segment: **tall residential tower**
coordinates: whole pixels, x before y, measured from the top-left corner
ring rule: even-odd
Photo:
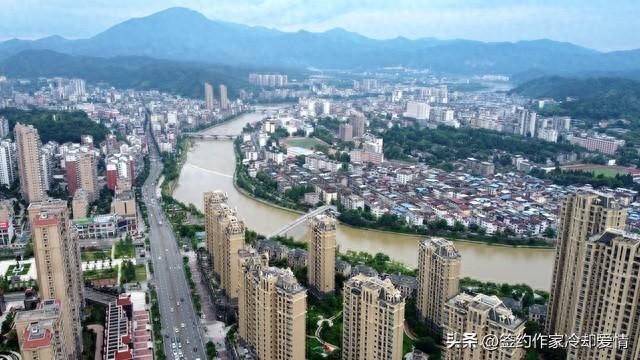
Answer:
[[[459,292],[459,285],[461,261],[460,255],[454,246],[452,242],[442,238],[431,238],[423,240],[419,243],[418,268],[417,285],[418,284],[416,305],[419,313],[428,326],[434,331],[440,331],[442,324],[442,311],[445,303]]]
[[[377,277],[370,277],[360,274],[348,280],[344,285],[343,298],[343,339],[342,360],[401,360],[403,355],[403,330],[405,301],[400,291],[395,288],[389,279],[382,280]]]
[[[68,214],[66,201],[57,199],[51,199],[44,201],[31,203],[28,208],[29,221],[31,225],[34,251],[40,298],[45,299],[56,299],[60,301],[60,311],[64,329],[63,338],[70,358],[80,357],[82,347],[81,330],[81,310],[83,302],[83,289],[79,249],[77,237],[73,228],[69,226],[70,220]]]
[[[21,193],[27,202],[40,201],[44,200],[46,188],[45,179],[43,172],[41,150],[41,144],[38,132],[32,125],[25,125],[18,123],[14,128],[16,143],[18,169]]]
[[[316,295],[321,296],[333,293],[335,289],[335,274],[336,240],[336,220],[329,216],[325,215],[318,215],[311,220],[310,225],[311,236],[309,241],[308,254],[308,283],[311,291]]]

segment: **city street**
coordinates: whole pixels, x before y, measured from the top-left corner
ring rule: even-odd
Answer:
[[[179,250],[171,227],[165,217],[159,201],[156,197],[156,185],[162,170],[162,164],[157,150],[152,141],[150,141],[150,169],[149,176],[143,187],[143,200],[147,206],[149,219],[149,232],[151,251],[150,255],[154,268],[153,280],[158,296],[164,341],[165,353],[168,359],[179,358],[172,349],[172,340],[176,337],[182,342],[181,351],[185,359],[202,359],[206,358],[201,326],[190,296],[188,287],[183,268],[183,260]]]

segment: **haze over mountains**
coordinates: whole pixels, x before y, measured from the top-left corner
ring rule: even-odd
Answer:
[[[211,20],[199,13],[185,8],[171,8],[143,18],[130,19],[88,39],[70,40],[53,36],[33,41],[11,40],[0,43],[0,60],[11,61],[11,56],[26,50],[45,49],[67,54],[98,57],[143,56],[167,60],[229,65],[238,67],[346,69],[369,69],[388,66],[428,67],[437,72],[459,74],[505,74],[510,75],[533,70],[540,73],[618,72],[637,71],[640,67],[640,50],[621,51],[604,53],[567,43],[545,40],[491,43],[464,40],[410,39],[375,40],[341,29],[336,29],[321,33],[300,32],[288,32]]]

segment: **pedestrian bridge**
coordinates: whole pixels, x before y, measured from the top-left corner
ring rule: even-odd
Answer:
[[[330,205],[327,205],[320,207],[309,212],[303,215],[294,221],[287,224],[269,236],[270,237],[286,235],[290,231],[306,221],[311,218],[324,213],[329,212],[336,214],[337,212],[337,207]]]
[[[237,136],[239,135],[221,134],[209,134],[186,132],[182,134],[182,135],[186,137],[203,140],[234,140],[239,137]]]

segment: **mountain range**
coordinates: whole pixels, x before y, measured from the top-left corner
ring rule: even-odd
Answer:
[[[198,12],[184,8],[171,8],[145,17],[129,19],[90,38],[73,40],[52,36],[36,40],[10,40],[0,43],[0,61],[27,50],[50,50],[69,55],[107,58],[116,57],[148,57],[173,61],[183,61],[244,67],[276,69],[304,69],[308,68],[354,70],[372,69],[391,66],[430,68],[435,72],[453,74],[480,74],[495,73],[511,75],[526,72],[537,71],[547,74],[564,74],[582,72],[614,72],[637,71],[640,67],[640,50],[618,51],[605,53],[568,43],[546,40],[511,42],[484,42],[465,40],[441,40],[430,38],[412,40],[400,37],[388,40],[376,40],[340,28],[318,33],[305,31],[287,32],[208,19]]]

